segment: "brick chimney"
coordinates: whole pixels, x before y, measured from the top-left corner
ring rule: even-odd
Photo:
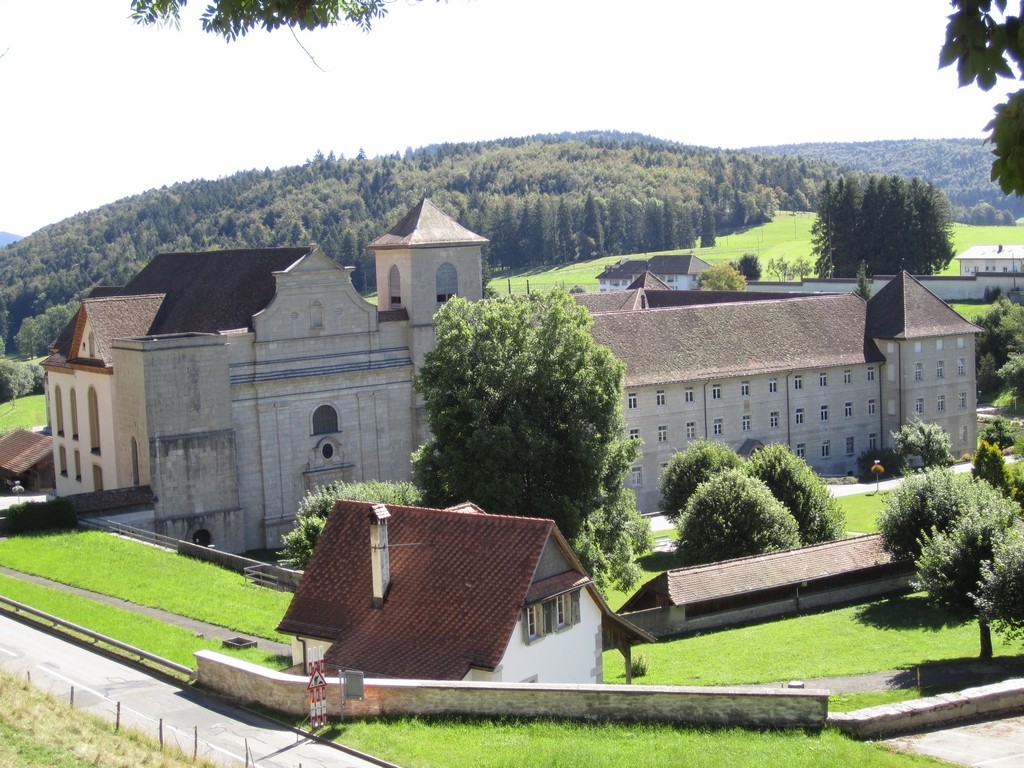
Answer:
[[[371,567],[373,587],[373,607],[382,608],[390,583],[388,539],[387,523],[390,513],[384,504],[375,504],[369,517],[370,524]]]

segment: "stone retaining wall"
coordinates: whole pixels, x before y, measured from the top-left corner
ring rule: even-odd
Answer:
[[[990,716],[1000,715],[1024,709],[1024,680],[1014,679],[999,683],[936,696],[842,713],[830,713],[827,722],[853,738],[870,739],[885,735],[924,731],[938,726]]]
[[[710,688],[691,687],[589,684],[574,685],[425,681],[385,679],[365,679],[364,700],[346,700],[343,715],[347,718],[414,715],[496,717],[541,717],[628,722],[643,721],[730,726],[821,728],[826,720],[829,691],[794,689]],[[270,670],[207,650],[196,652],[198,684],[245,704],[258,704],[298,717],[309,712],[307,677]],[[342,715],[338,677],[328,677],[328,715],[335,718]]]

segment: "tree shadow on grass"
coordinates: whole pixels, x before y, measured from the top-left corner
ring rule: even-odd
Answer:
[[[880,629],[930,630],[934,631],[958,627],[973,620],[972,617],[954,613],[928,603],[925,596],[916,594],[893,598],[864,605],[854,611],[855,620],[862,624]]]
[[[654,551],[638,559],[637,564],[646,571],[657,572],[672,570],[681,566],[678,556],[674,551]]]

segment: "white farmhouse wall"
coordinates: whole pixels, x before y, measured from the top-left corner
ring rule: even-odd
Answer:
[[[481,670],[467,675],[466,680],[482,680],[499,682],[578,683],[603,683],[601,612],[588,590],[582,589],[580,599],[580,622],[561,631],[549,634],[527,645],[521,617],[514,628],[502,660],[492,675]]]

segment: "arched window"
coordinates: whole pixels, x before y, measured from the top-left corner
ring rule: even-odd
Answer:
[[[311,328],[319,328],[323,326],[323,308],[321,302],[314,300],[310,306],[310,322]]]
[[[444,263],[439,266],[436,272],[435,282],[436,286],[436,300],[438,304],[444,303],[457,293],[458,283],[457,273],[455,267],[449,263]]]
[[[94,333],[90,332],[88,338],[88,358],[96,358],[95,336]]]
[[[70,393],[71,426],[72,434],[72,438],[78,440],[78,414],[76,393],[74,388],[71,388]]]
[[[55,410],[56,431],[57,435],[62,436],[64,435],[64,419],[62,398],[62,394],[60,386],[56,386],[54,390],[54,412]]]
[[[312,419],[313,435],[334,433],[338,432],[338,421],[336,409],[329,405],[321,405],[314,411]]]
[[[131,439],[131,479],[132,485],[139,485],[139,473],[138,450],[138,444],[134,435]]]
[[[100,454],[100,427],[98,417],[98,400],[96,392],[94,388],[90,387],[87,394],[88,416],[89,421],[90,447],[92,453],[96,454]]]
[[[389,309],[399,308],[402,306],[400,273],[397,264],[391,267],[389,274],[389,290],[390,302]]]
[[[92,471],[93,477],[93,491],[103,491],[103,477],[101,465],[93,465]]]

